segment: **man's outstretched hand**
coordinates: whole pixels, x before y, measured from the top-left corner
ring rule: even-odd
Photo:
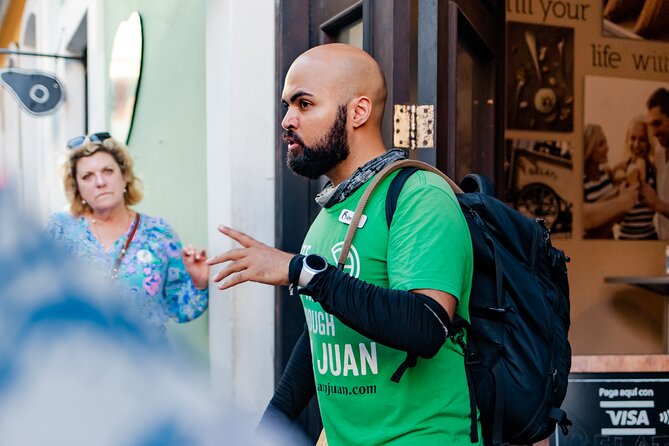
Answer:
[[[214,276],[213,280],[220,283],[218,287],[222,290],[230,288],[241,283],[249,281],[272,285],[289,285],[288,275],[289,265],[294,255],[266,245],[239,231],[221,225],[218,229],[221,233],[238,242],[243,247],[230,250],[208,259],[206,264],[213,265],[229,262],[223,269]]]

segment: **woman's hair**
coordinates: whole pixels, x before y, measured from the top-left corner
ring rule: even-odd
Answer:
[[[590,157],[592,153],[593,149],[595,145],[598,140],[598,136],[603,136],[604,134],[603,130],[601,126],[597,124],[587,124],[584,130],[583,137],[584,157],[584,161],[587,161]]]
[[[651,160],[654,158],[652,153],[653,143],[653,136],[651,132],[648,124],[646,120],[643,116],[637,116],[632,118],[628,125],[625,138],[624,151],[625,159],[632,158],[632,152],[630,146],[630,137],[634,126],[638,124],[642,124],[646,137],[648,147],[648,151],[646,154],[646,158]]]
[[[101,142],[92,142],[87,138],[84,144],[73,149],[68,149],[62,168],[62,177],[66,196],[70,204],[70,211],[75,216],[81,216],[90,206],[83,202],[77,183],[77,164],[80,159],[90,156],[99,151],[110,154],[117,163],[126,182],[126,191],[123,196],[126,206],[133,205],[139,203],[143,197],[142,184],[140,180],[136,178],[133,169],[133,161],[126,146],[111,137]]]

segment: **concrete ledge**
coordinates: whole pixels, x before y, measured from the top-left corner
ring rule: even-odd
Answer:
[[[658,354],[652,355],[574,355],[572,358],[571,372],[575,373],[620,372],[664,372],[669,371],[669,355]]]

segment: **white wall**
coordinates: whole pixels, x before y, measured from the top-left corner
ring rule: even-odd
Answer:
[[[58,165],[67,140],[71,136],[84,133],[85,123],[84,102],[84,66],[79,62],[49,57],[15,56],[17,68],[42,70],[55,74],[65,85],[65,100],[54,113],[43,116],[33,116],[22,110],[13,98],[7,101],[7,93],[1,103],[4,127],[0,136],[11,179],[16,185],[22,205],[44,222],[51,213],[64,207],[66,203],[58,170]],[[104,68],[95,46],[102,36],[99,17],[99,4],[104,0],[64,0],[61,6],[51,0],[27,0],[22,20],[18,50],[50,54],[75,55],[73,51],[68,50],[78,28],[82,22],[88,23],[88,35],[80,42],[83,46],[87,45],[86,39],[94,44],[89,50],[88,74],[89,78],[89,122],[99,122],[104,106],[104,93],[99,86],[104,80]]]
[[[276,132],[274,112],[275,102],[275,0],[207,0],[207,47],[206,52],[207,126],[208,234],[210,255],[232,248],[233,244],[217,231],[217,225],[224,224],[243,231],[267,244],[274,245],[275,216],[274,212],[275,164],[274,144]],[[246,283],[224,293],[212,287],[210,299],[210,352],[214,390],[217,396],[233,402],[238,409],[259,417],[273,392],[274,374],[274,287]]]

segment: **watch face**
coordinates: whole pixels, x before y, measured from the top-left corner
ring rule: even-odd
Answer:
[[[322,256],[314,254],[309,254],[311,255],[306,256],[304,262],[307,267],[315,272],[319,272],[324,271],[327,267],[327,261]]]

